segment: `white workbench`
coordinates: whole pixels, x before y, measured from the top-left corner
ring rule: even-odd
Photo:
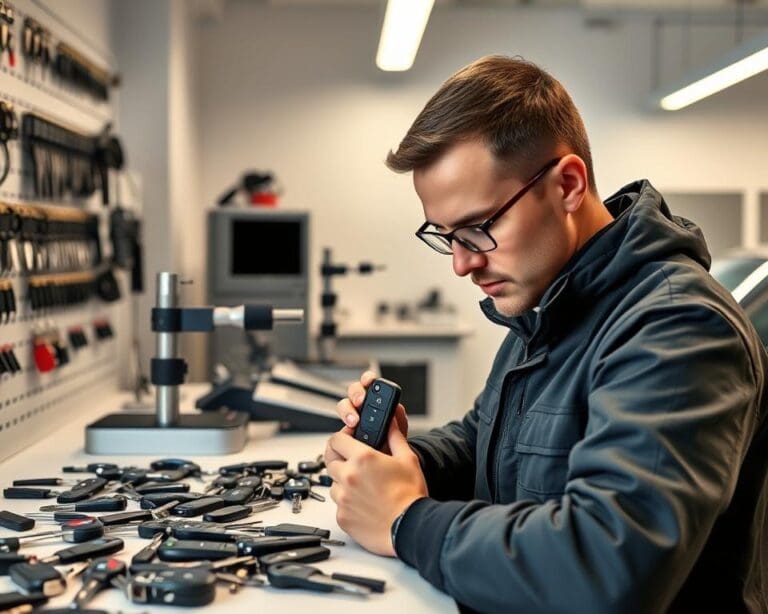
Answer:
[[[335,520],[335,506],[326,488],[316,487],[316,491],[327,496],[325,504],[312,499],[304,500],[301,514],[293,515],[286,500],[278,508],[253,516],[267,525],[283,522],[293,522],[331,529],[332,538],[347,541],[346,547],[333,547],[330,560],[313,564],[327,572],[334,571],[383,579],[387,582],[386,592],[363,598],[334,594],[325,594],[296,590],[291,591],[268,588],[246,588],[232,595],[223,584],[219,586],[216,601],[205,608],[205,612],[233,614],[240,612],[304,612],[341,614],[347,612],[358,614],[362,607],[366,613],[456,612],[455,601],[432,587],[413,570],[398,560],[372,555],[360,547],[339,528]],[[83,449],[85,425],[104,414],[114,412],[128,396],[117,393],[84,403],[67,423],[32,446],[0,463],[0,487],[10,486],[14,479],[40,477],[80,477],[82,474],[61,474],[61,466],[103,461],[126,465],[146,466],[152,460],[175,455],[159,449],[152,455],[111,457],[87,455]],[[293,466],[299,461],[313,459],[324,450],[326,435],[276,435],[265,438],[263,426],[252,425],[252,437],[240,453],[230,455],[189,457],[206,469],[214,470],[222,465],[249,460],[283,459]],[[186,611],[190,608],[133,605],[114,588],[100,593],[89,606],[108,610],[165,612]],[[20,513],[35,511],[42,505],[55,503],[55,499],[33,501],[1,499],[0,508]],[[70,545],[58,540],[25,546],[22,552],[45,556]],[[132,536],[124,537],[126,548],[115,557],[126,561],[149,541]],[[75,581],[66,594],[52,599],[46,607],[65,607],[72,599],[80,581]],[[202,388],[198,386],[182,391],[182,410],[192,405]],[[6,575],[0,578],[0,592],[14,590],[14,585]],[[30,533],[56,527],[39,520]],[[0,537],[24,535],[0,528]],[[192,491],[199,491],[202,482],[191,479]],[[128,509],[136,509],[137,504],[130,501]]]

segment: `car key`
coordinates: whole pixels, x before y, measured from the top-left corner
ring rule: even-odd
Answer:
[[[44,506],[40,507],[41,512],[71,511],[78,512],[94,512],[117,511],[124,510],[127,505],[127,498],[123,496],[118,495],[114,496],[100,497],[68,504],[63,504]]]
[[[84,513],[72,512],[67,512],[55,511],[57,512],[49,513],[34,512],[28,514],[29,517],[37,519],[50,521],[61,524],[70,520],[87,519],[95,518],[94,517]]]
[[[85,480],[80,481],[70,489],[65,491],[57,491],[46,488],[35,488],[13,487],[4,489],[4,497],[9,498],[32,499],[39,498],[50,498],[56,495],[58,503],[72,503],[86,499],[97,492],[103,489],[107,484],[107,480],[103,478],[90,478]]]
[[[318,473],[325,468],[325,463],[322,454],[320,454],[315,461],[305,461],[299,462],[297,467],[299,473],[304,474],[313,474]]]
[[[9,511],[4,510],[0,512],[0,526],[12,530],[22,532],[34,528],[35,524],[35,519],[19,515]]]
[[[179,504],[200,499],[204,496],[198,493],[180,492],[155,492],[143,495],[139,501],[140,509],[154,509],[175,500]]]
[[[139,521],[152,520],[159,520],[167,517],[171,511],[175,509],[178,505],[177,501],[173,500],[159,507],[152,509],[146,509],[100,516],[99,520],[106,526],[111,526]]]
[[[354,438],[367,444],[375,449],[380,450],[385,443],[392,418],[393,418],[400,399],[401,389],[397,384],[383,378],[376,378],[368,388],[360,412],[359,422],[354,432]]]
[[[150,544],[144,547],[131,558],[131,565],[149,563],[156,557],[158,549],[168,535],[164,532],[159,532],[154,535]]]
[[[263,484],[263,479],[258,475],[251,475],[242,477],[237,480],[236,485],[237,487],[241,487],[250,488],[254,490],[261,488]]]
[[[33,555],[26,556],[15,552],[0,552],[0,576],[7,575],[11,566],[18,563],[33,562],[37,558]]]
[[[179,540],[170,536],[158,549],[157,552],[158,558],[162,561],[182,562],[204,560],[215,560],[228,558],[238,556],[239,554],[237,545],[230,542],[214,542]]]
[[[40,562],[55,565],[63,565],[71,563],[113,554],[121,550],[124,546],[123,540],[118,538],[102,538],[57,551],[51,556],[40,559]]]
[[[217,494],[224,490],[237,487],[237,483],[243,476],[239,474],[223,474],[214,479],[204,490],[204,493],[209,494]]]
[[[219,508],[225,507],[230,504],[220,497],[215,496],[211,497],[205,497],[177,505],[172,511],[172,515],[184,517],[192,517],[201,515]]]
[[[278,588],[298,588],[321,592],[342,592],[348,594],[360,596],[370,595],[371,589],[357,584],[334,579],[312,566],[294,563],[279,563],[267,567],[266,574],[271,586]]]
[[[113,579],[118,576],[126,575],[126,567],[124,563],[114,558],[104,558],[92,562],[83,573],[83,585],[76,595],[71,605],[72,608],[83,608],[99,592],[111,586]]]
[[[73,486],[79,483],[79,480],[65,480],[61,478],[32,478],[28,479],[18,479],[13,481],[11,485],[15,486]]]
[[[217,578],[212,572],[206,569],[186,568],[188,569],[168,569],[159,571],[141,572],[134,575],[127,579],[119,576],[112,581],[117,587],[122,589],[129,600],[134,603],[180,606],[202,606],[210,604],[215,599]]]
[[[186,471],[188,476],[201,479],[203,472],[201,468],[197,463],[184,459],[168,458],[164,459],[159,459],[151,462],[150,467],[153,471],[172,470],[180,469]]]
[[[94,473],[99,476],[108,479],[117,479],[121,476],[122,472],[121,468],[117,465],[112,463],[92,463],[85,466],[68,466],[62,467],[62,473]]]
[[[278,501],[268,499],[262,501],[256,502],[251,505],[231,505],[208,512],[203,516],[203,520],[214,523],[224,523],[231,522],[245,518],[253,514],[273,508],[279,505]]]
[[[262,474],[269,471],[282,471],[288,467],[288,462],[281,460],[266,460],[262,461],[256,461],[240,463],[219,467],[219,474],[241,473],[246,472],[257,474]]]
[[[303,548],[292,550],[288,550],[271,553],[261,556],[258,560],[262,565],[267,566],[274,564],[290,562],[299,563],[308,563],[326,560],[330,557],[331,550],[323,546]]]
[[[137,493],[141,495],[156,493],[187,493],[190,489],[190,485],[182,482],[147,482],[132,489]]]
[[[236,543],[238,554],[243,556],[248,555],[259,557],[269,553],[308,547],[317,547],[321,545],[321,538],[317,536],[266,536],[262,537],[248,537],[239,539]]]
[[[56,569],[53,565],[40,563],[19,563],[10,567],[8,576],[23,594],[42,593],[48,597],[60,595],[66,591],[68,582],[86,569],[89,565],[86,561],[77,562],[68,570],[62,573]]]
[[[23,608],[27,606],[35,607],[48,601],[48,597],[42,593],[35,593],[27,595],[17,591],[0,593],[0,611],[5,612],[14,612],[14,608]],[[32,611],[27,608],[26,612]],[[22,609],[17,611],[26,611]]]
[[[246,487],[238,487],[225,490],[218,495],[220,497],[228,504],[242,505],[252,500],[256,495],[254,489]]]
[[[291,478],[283,485],[284,496],[292,502],[292,512],[297,513],[301,512],[302,500],[311,497],[317,500],[324,502],[325,498],[311,491],[311,484],[307,478]]]

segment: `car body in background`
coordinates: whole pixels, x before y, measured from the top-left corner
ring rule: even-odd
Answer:
[[[724,256],[714,260],[711,269],[711,273],[724,287],[730,291],[748,315],[765,345],[768,346],[768,249],[750,249],[730,252]]]

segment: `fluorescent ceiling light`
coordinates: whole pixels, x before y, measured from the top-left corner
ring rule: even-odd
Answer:
[[[387,6],[376,58],[376,65],[383,71],[404,71],[409,69],[413,64],[424,31],[434,4],[434,0],[388,0]]]
[[[662,109],[671,111],[678,110],[760,73],[768,69],[768,38],[761,36],[731,51],[705,70],[700,70],[679,83],[673,88],[669,88],[662,92],[654,95],[654,100]]]

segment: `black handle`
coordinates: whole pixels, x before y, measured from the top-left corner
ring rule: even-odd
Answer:
[[[51,558],[56,560],[56,564],[66,564],[113,554],[123,549],[124,543],[122,539],[116,538],[102,538],[58,551]],[[52,559],[45,559],[46,562]]]
[[[56,493],[52,493],[51,489],[43,488],[32,488],[14,487],[4,488],[3,494],[6,499],[42,499],[51,498]]]

